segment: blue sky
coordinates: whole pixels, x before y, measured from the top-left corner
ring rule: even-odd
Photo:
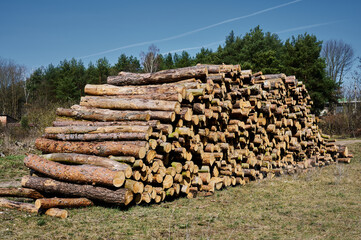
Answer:
[[[361,56],[361,13],[361,1],[357,0],[261,0],[247,1],[243,0],[233,1],[215,1],[211,0],[203,1],[178,1],[104,0],[100,1],[90,0],[40,0],[26,1],[14,0],[10,1],[0,0],[0,57],[11,59],[26,66],[30,70],[52,63],[56,65],[62,60],[74,57],[80,59],[87,65],[90,61],[94,62],[101,57],[106,57],[112,64],[116,62],[119,55],[123,53],[139,57],[140,51],[145,51],[153,41],[162,53],[178,51],[185,49],[192,55],[199,51],[198,47],[204,46],[215,49],[222,42],[232,29],[236,35],[244,34],[259,24],[264,31],[276,32],[283,41],[292,36],[307,32],[316,35],[320,40],[341,39],[354,47],[356,56]]]

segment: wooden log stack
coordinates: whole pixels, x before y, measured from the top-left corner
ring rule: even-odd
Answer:
[[[125,206],[131,204],[159,202],[179,196],[194,197],[198,195],[209,196],[215,191],[229,186],[242,185],[252,180],[268,178],[317,166],[323,166],[335,162],[350,162],[351,156],[345,147],[338,147],[335,142],[325,139],[317,125],[318,118],[311,113],[312,102],[305,85],[294,77],[281,74],[264,75],[260,72],[254,73],[250,70],[241,70],[239,65],[199,65],[192,67],[168,70],[148,74],[128,73],[122,72],[117,76],[108,77],[108,84],[100,85],[86,85],[85,92],[86,96],[82,97],[79,105],[75,105],[68,109],[60,108],[56,112],[58,116],[52,127],[46,128],[43,137],[36,140],[36,147],[44,154],[40,156],[28,155],[25,159],[25,165],[32,170],[32,176],[23,177],[23,187],[32,189],[47,197],[70,198],[81,198],[74,201],[76,206],[85,206],[95,203],[104,203]],[[62,207],[71,201],[67,199],[60,205],[54,200],[39,200],[37,206]]]

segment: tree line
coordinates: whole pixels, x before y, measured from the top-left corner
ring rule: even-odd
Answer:
[[[0,102],[1,112],[20,118],[24,113],[21,106],[29,104],[44,106],[49,103],[57,103],[61,104],[78,102],[86,84],[99,84],[106,83],[107,76],[114,75],[121,71],[136,72],[154,72],[160,70],[192,66],[198,63],[207,64],[240,64],[242,69],[251,69],[255,71],[261,71],[265,74],[282,72],[288,75],[295,75],[299,80],[304,82],[314,102],[314,110],[317,114],[323,107],[326,102],[333,103],[338,99],[342,76],[349,66],[333,68],[329,65],[335,62],[331,60],[335,57],[330,50],[321,52],[323,44],[315,35],[303,34],[289,38],[285,42],[281,41],[278,35],[263,31],[258,25],[242,36],[235,36],[233,31],[227,36],[223,45],[219,45],[216,51],[207,48],[203,48],[192,57],[188,52],[177,53],[159,54],[159,50],[155,45],[151,45],[147,52],[142,52],[139,59],[133,56],[120,55],[113,66],[105,57],[98,59],[95,63],[91,63],[87,66],[80,60],[73,59],[61,61],[56,67],[52,64],[36,69],[27,79],[22,81],[14,79],[1,84],[0,91],[8,93],[1,96]],[[0,63],[0,77],[1,82],[4,75],[1,66],[6,64]],[[329,49],[339,45],[327,44]],[[21,72],[21,66],[16,70]],[[337,69],[336,73],[331,71]]]

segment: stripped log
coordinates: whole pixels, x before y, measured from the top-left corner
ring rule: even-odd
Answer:
[[[44,158],[35,155],[30,154],[24,158],[24,162],[25,166],[40,173],[55,179],[70,182],[78,183],[97,184],[110,186],[121,187],[124,183],[125,179],[125,175],[123,171],[113,171],[105,168],[87,165],[66,165],[55,162],[50,161]]]
[[[30,188],[34,189],[40,192],[62,197],[64,196],[69,197],[84,197],[91,200],[98,201],[111,204],[120,205],[128,205],[133,199],[133,193],[129,190],[124,188],[120,188],[116,190],[112,190],[102,187],[93,186],[89,185],[81,185],[72,183],[68,183],[62,182],[47,178],[24,176],[21,182],[23,187]]]
[[[38,209],[61,208],[73,208],[84,207],[93,206],[94,204],[92,201],[86,198],[40,198],[42,199],[37,199],[35,202],[35,207]]]
[[[120,86],[129,85],[138,85],[155,84],[153,83],[159,84],[164,83],[175,82],[186,79],[193,78],[202,78],[207,76],[208,72],[206,67],[198,66],[193,67],[188,67],[175,69],[165,70],[153,73],[137,73],[121,72],[116,76],[109,76],[106,83]]]
[[[77,142],[61,141],[49,140],[51,139],[38,138],[35,143],[36,148],[46,153],[69,153],[92,154],[100,156],[118,155],[129,156],[133,156],[141,159],[145,157],[146,153],[146,148],[133,144],[118,142],[109,141],[105,142]]]

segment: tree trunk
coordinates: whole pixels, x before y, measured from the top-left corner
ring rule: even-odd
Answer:
[[[58,134],[60,133],[65,134],[86,133],[90,134],[107,133],[118,133],[122,132],[133,133],[144,133],[151,134],[152,132],[152,127],[148,126],[143,126],[131,125],[127,126],[126,125],[122,126],[75,126],[53,127],[48,127],[45,129],[45,133],[54,134]]]
[[[62,197],[64,196],[71,197],[84,197],[91,200],[104,202],[104,203],[120,205],[128,205],[133,199],[133,194],[129,189],[121,188],[116,190],[112,190],[102,187],[93,186],[89,185],[82,185],[62,182],[47,178],[25,176],[22,180],[22,186],[27,188],[31,188],[37,190],[37,191]]]
[[[149,115],[151,120],[159,120],[163,123],[164,122],[166,123],[170,122],[174,122],[176,115],[174,111],[147,111],[143,113],[145,113]]]
[[[121,140],[119,141],[126,140],[149,140],[149,135],[146,133],[120,132],[122,133],[108,133],[86,134],[65,134],[61,133],[57,134],[44,134],[42,137],[50,139],[60,140],[67,141],[96,141],[117,140]]]
[[[95,96],[86,96],[81,98],[80,106],[94,107],[106,109],[130,110],[145,110],[166,111],[173,111],[179,114],[180,108],[180,102],[176,101],[156,100],[128,98]]]
[[[133,120],[142,121],[146,121],[150,120],[150,115],[142,111],[120,111],[105,109],[88,108],[80,106],[75,105],[70,109],[58,108],[55,113],[59,116],[72,117],[72,118],[89,120],[104,121],[129,121]]]
[[[193,67],[188,67],[175,69],[165,70],[153,73],[137,73],[121,72],[116,76],[109,76],[106,83],[120,86],[129,85],[138,85],[157,84],[175,82],[186,79],[191,78],[204,78],[208,73],[207,68],[200,66]]]
[[[9,199],[0,198],[0,207],[5,207],[27,212],[32,213],[39,213],[39,211],[35,206],[35,205],[28,203],[19,202],[8,200]],[[60,209],[56,208],[51,208],[46,211],[45,210],[45,214],[50,216],[63,218],[67,218],[68,216],[68,212],[65,210]]]
[[[51,139],[38,138],[35,143],[35,146],[41,151],[45,153],[76,153],[92,155],[105,156],[114,155],[129,156],[133,156],[141,159],[145,157],[146,153],[146,148],[135,145],[128,142],[125,144],[121,142],[108,141],[106,142],[77,142],[61,141],[49,140]]]
[[[121,187],[124,183],[125,179],[125,175],[123,171],[114,171],[101,167],[92,166],[88,165],[66,165],[55,162],[50,161],[35,155],[29,155],[25,157],[24,162],[25,166],[40,173],[50,177],[58,180],[77,183],[96,184],[110,186]]]
[[[185,86],[169,85],[165,84],[161,85],[156,85],[134,86],[120,86],[122,87],[111,85],[106,84],[100,85],[95,85],[87,84],[84,90],[85,94],[102,96],[103,95],[111,96],[122,95],[134,96],[139,95],[144,96],[151,95],[155,94],[155,96],[163,94],[167,94],[167,95],[176,93],[180,93],[185,98]],[[155,100],[159,98],[154,98]],[[154,99],[150,98],[148,99]]]
[[[43,198],[44,196],[40,193],[39,192],[32,189],[22,188],[0,188],[0,196],[3,197],[19,197],[30,198],[34,199]]]
[[[80,154],[72,153],[54,153],[50,154],[42,155],[41,157],[51,161],[68,163],[75,164],[84,164],[97,166],[107,168],[114,171],[123,171],[125,175],[126,178],[130,178],[132,171],[131,167],[127,164],[121,163],[116,161],[109,158],[99,157],[91,155]]]
[[[128,121],[108,122],[101,122],[82,120],[78,120],[58,117],[53,123],[54,128],[55,127],[74,126],[125,126],[149,126],[153,128],[156,128],[160,126],[160,121],[158,120],[144,121]]]
[[[35,207],[38,209],[61,208],[73,208],[82,207],[93,206],[94,204],[92,201],[86,198],[40,198],[42,199],[37,199],[35,202]]]

